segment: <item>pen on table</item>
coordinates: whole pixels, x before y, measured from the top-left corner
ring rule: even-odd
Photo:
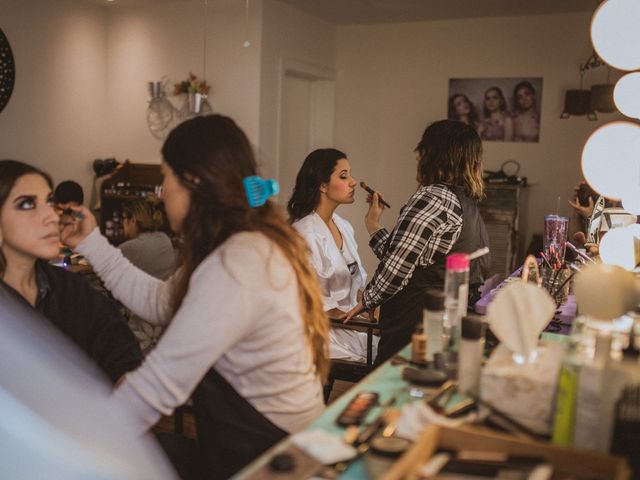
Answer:
[[[378,192],[376,192],[372,189],[363,181],[361,181],[360,184],[361,188],[362,188],[372,195]],[[389,204],[378,194],[380,203],[386,207],[390,209],[391,208]]]

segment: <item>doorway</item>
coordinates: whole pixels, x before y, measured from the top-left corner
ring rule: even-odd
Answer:
[[[279,108],[279,138],[277,152],[277,176],[281,188],[278,203],[285,206],[290,197],[294,186],[297,173],[304,159],[309,152],[317,148],[333,147],[334,138],[335,92],[335,73],[329,69],[290,60],[283,60],[281,71],[281,86]]]

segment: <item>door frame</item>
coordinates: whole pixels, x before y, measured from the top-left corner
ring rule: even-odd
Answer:
[[[276,115],[276,131],[277,139],[275,151],[275,159],[276,175],[279,181],[281,177],[282,128],[283,114],[284,86],[286,75],[295,76],[311,80],[311,99],[309,123],[310,127],[309,136],[309,146],[314,144],[320,137],[329,139],[332,145],[333,141],[335,118],[335,95],[336,71],[329,67],[283,56],[279,58],[278,77],[277,110]],[[321,118],[331,117],[331,127],[323,128]],[[325,131],[319,134],[320,129]]]

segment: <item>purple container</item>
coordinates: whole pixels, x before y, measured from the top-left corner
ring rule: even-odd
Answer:
[[[548,260],[551,264],[552,268],[560,268],[564,260],[569,222],[569,218],[551,214],[544,217],[544,226],[543,249]]]

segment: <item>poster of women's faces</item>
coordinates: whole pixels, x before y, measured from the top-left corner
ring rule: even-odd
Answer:
[[[543,78],[465,78],[465,79],[449,79],[448,118],[465,122],[475,128],[483,141],[526,142],[539,142],[540,134],[540,119]]]

